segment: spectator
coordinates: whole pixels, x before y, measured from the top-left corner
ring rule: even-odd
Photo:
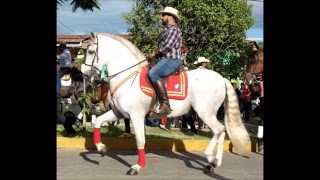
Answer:
[[[67,48],[65,43],[61,43],[60,46],[59,51],[60,49],[61,54],[57,55],[57,59],[59,60],[60,68],[60,76],[62,77],[67,74],[70,74],[72,69],[73,65],[71,54],[68,48]]]
[[[160,121],[157,119],[150,118],[146,118],[146,126],[155,127],[159,127],[160,125]]]
[[[191,111],[189,111],[189,113],[183,115],[182,118],[182,130],[187,132],[186,133],[186,134],[191,135],[197,134],[197,129],[195,127],[194,116],[193,116]],[[188,124],[190,127],[190,129],[188,129]]]
[[[260,88],[260,101],[259,105],[261,110],[260,113],[260,121],[263,126],[264,116],[264,87],[263,80],[259,82]]]
[[[125,127],[125,132],[119,136],[117,137],[122,138],[133,138],[135,135],[131,133],[130,121],[131,120],[126,118],[124,119]]]
[[[206,57],[198,57],[198,59],[193,63],[197,65],[198,65],[198,69],[202,69],[206,70],[207,68],[207,66],[210,61],[211,60],[204,58]],[[204,124],[200,117],[199,118],[196,114],[198,122],[198,128],[199,130],[204,129]]]
[[[188,70],[188,66],[189,66],[186,60],[186,59],[188,52],[188,47],[186,45],[182,45],[181,56],[182,63],[181,65],[181,69],[184,70]]]
[[[245,88],[245,84],[243,83],[241,83],[239,91],[240,91],[239,102],[239,106],[241,114],[243,111],[243,96],[244,98],[243,92]]]
[[[57,122],[61,122],[65,120],[63,113],[62,115],[61,99],[61,93],[60,95],[61,87],[61,79],[59,69],[59,65],[57,61],[56,79],[56,91],[57,97],[56,95],[57,110],[57,114],[55,115],[57,115],[56,119],[57,117]]]
[[[250,113],[252,109],[251,98],[251,93],[249,89],[248,85],[245,85],[245,89],[243,91],[243,103],[244,119],[245,121],[249,121]]]
[[[171,124],[173,120],[172,118],[162,118],[160,121],[159,127],[162,129],[166,130],[170,130],[171,128]]]
[[[238,99],[239,102],[240,100],[240,93],[241,95],[240,91],[237,86],[236,83],[232,82],[234,83],[231,83],[237,95]]]
[[[211,60],[204,58],[206,57],[198,57],[198,59],[193,63],[196,65],[198,65],[198,69],[207,69],[207,66],[210,61]]]

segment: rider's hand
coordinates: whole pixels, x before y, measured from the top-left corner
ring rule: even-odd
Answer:
[[[151,53],[148,58],[151,59],[155,58],[156,54],[155,56],[155,53]]]
[[[152,61],[153,58],[149,55],[146,59],[148,60],[146,61],[150,61],[148,62]]]
[[[156,56],[161,54],[162,52],[158,49],[156,50],[148,56],[151,58],[155,58]]]

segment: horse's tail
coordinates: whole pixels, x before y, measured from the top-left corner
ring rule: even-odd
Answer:
[[[223,78],[225,79],[226,91],[226,95],[224,104],[225,108],[225,118],[224,116],[226,130],[231,141],[236,150],[240,151],[240,152],[244,150],[244,147],[248,144],[250,144],[250,140],[249,135],[242,121],[240,113],[239,106],[238,98],[234,89],[230,82],[227,79]]]

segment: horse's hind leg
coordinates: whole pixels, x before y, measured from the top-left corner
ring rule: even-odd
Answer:
[[[213,172],[213,167],[215,167],[215,165],[213,164],[215,157],[213,153],[213,150],[217,142],[218,137],[217,136],[215,133],[214,135],[205,151],[205,154],[210,165],[209,165],[204,169],[208,172]]]
[[[225,132],[225,131],[221,133],[218,140],[218,144],[216,158],[216,166],[219,167],[220,167],[222,163],[222,159],[224,148]]]
[[[110,110],[109,111],[98,117],[97,118],[94,123],[94,143],[96,146],[98,151],[102,153],[102,155],[105,155],[107,151],[107,147],[102,143],[101,138],[101,133],[100,129],[103,122],[104,123],[106,121],[108,122],[116,120],[117,118],[113,112],[114,111]]]
[[[222,159],[224,148],[224,144],[225,132],[220,133],[222,134],[214,134],[214,137],[213,137],[205,151],[205,154],[210,165],[209,165],[205,168],[209,171],[213,171],[211,170],[210,170],[212,165],[212,168],[216,167],[220,167],[222,163]],[[218,144],[217,148],[217,152],[215,157],[213,151],[216,144]]]
[[[205,151],[205,154],[209,163],[210,164],[206,167],[206,171],[208,171],[213,172],[213,168],[216,167],[220,167],[222,163],[222,158],[224,147],[225,130],[224,126],[218,121],[215,115],[211,115],[207,114],[206,115],[199,113],[200,118],[204,120],[204,121],[211,130],[213,131],[214,135],[208,146]],[[217,153],[215,157],[213,152],[214,148],[217,143],[218,143]]]

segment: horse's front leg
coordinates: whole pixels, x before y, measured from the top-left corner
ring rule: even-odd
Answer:
[[[103,157],[106,154],[107,150],[107,149],[106,145],[102,143],[101,138],[101,132],[100,130],[102,123],[107,122],[109,122],[117,120],[117,118],[113,112],[114,111],[110,110],[109,111],[98,117],[97,118],[94,123],[94,143],[96,146],[98,151],[102,153]]]
[[[140,171],[145,165],[146,164],[145,151],[144,147],[145,145],[145,125],[144,120],[145,122],[144,116],[138,115],[130,115],[134,128],[136,141],[137,145],[138,153],[138,162],[129,169],[129,171],[127,171],[127,175],[137,175]]]

